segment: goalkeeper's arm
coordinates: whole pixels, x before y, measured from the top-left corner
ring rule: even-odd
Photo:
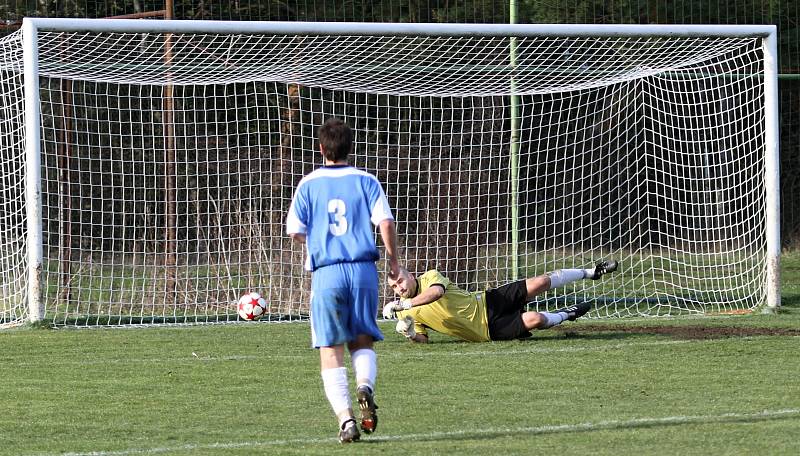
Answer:
[[[396,325],[396,331],[404,336],[411,341],[419,343],[427,343],[428,339],[427,335],[422,333],[417,332],[415,328],[415,322],[412,316],[406,316],[399,320]]]
[[[445,287],[440,284],[433,284],[427,289],[413,298],[408,298],[396,300],[386,304],[383,308],[382,314],[384,318],[389,319],[396,318],[395,312],[411,309],[413,307],[425,305],[429,304],[441,298],[445,293]]]
[[[445,293],[445,287],[440,284],[434,284],[416,296],[409,300],[412,307],[426,305],[436,301],[440,299]]]

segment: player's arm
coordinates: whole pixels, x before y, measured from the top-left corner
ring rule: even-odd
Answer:
[[[286,231],[292,240],[300,244],[305,244],[306,240],[308,211],[307,206],[305,203],[306,200],[300,189],[298,189],[290,205],[286,221]]]
[[[386,251],[386,257],[389,264],[389,276],[392,278],[396,278],[399,273],[399,265],[397,251],[397,236],[394,221],[390,219],[385,219],[379,223],[380,234]]]

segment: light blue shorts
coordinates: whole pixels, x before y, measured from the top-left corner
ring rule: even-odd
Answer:
[[[376,322],[378,307],[378,275],[375,263],[371,262],[333,264],[316,269],[312,275],[311,314],[312,344],[315,348],[339,345],[355,340],[359,334],[370,335],[376,342],[385,339]]]

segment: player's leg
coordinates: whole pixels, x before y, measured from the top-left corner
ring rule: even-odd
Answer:
[[[360,411],[360,419],[361,429],[368,434],[375,432],[378,422],[378,416],[377,411],[378,407],[374,400],[374,391],[368,386],[363,384],[357,387],[356,396]]]
[[[326,396],[337,418],[339,425],[339,440],[344,443],[357,441],[360,437],[352,409],[347,372],[344,362],[344,343],[353,339],[347,323],[350,317],[349,290],[341,286],[343,281],[336,267],[326,267],[316,270],[312,278],[311,321],[313,347],[319,348],[322,381]]]
[[[348,346],[351,356],[351,360],[356,380],[356,384],[359,389],[363,386],[368,387],[370,391],[374,391],[377,374],[377,356],[374,347],[373,336],[365,334],[359,334],[355,341],[350,342]]]
[[[347,443],[359,440],[360,436],[355,420],[350,398],[347,370],[344,364],[344,345],[319,348],[322,380],[326,396],[339,422],[339,438],[342,443]]]
[[[355,374],[357,385],[356,395],[360,411],[360,422],[362,430],[366,433],[371,433],[375,431],[378,423],[377,406],[374,401],[375,387],[377,375],[377,356],[373,346],[375,340],[383,340],[383,336],[377,325],[378,299],[378,279],[377,270],[373,263],[354,263],[352,267],[352,280],[353,286],[352,292],[353,311],[351,315],[351,332],[357,335],[356,339],[349,343],[352,363]]]

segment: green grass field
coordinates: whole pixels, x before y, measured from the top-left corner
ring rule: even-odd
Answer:
[[[580,321],[535,334],[531,340],[479,344],[457,342],[439,335],[428,346],[412,345],[393,332],[391,323],[381,325],[388,339],[378,345],[379,375],[376,401],[380,407],[378,432],[351,446],[337,443],[335,419],[323,395],[316,352],[311,348],[308,324],[296,323],[127,329],[57,330],[26,328],[0,331],[0,455],[239,455],[262,454],[326,455],[337,454],[483,454],[536,455],[571,454],[612,455],[639,454],[800,455],[800,254],[783,256],[783,305],[781,314],[675,319]]]

